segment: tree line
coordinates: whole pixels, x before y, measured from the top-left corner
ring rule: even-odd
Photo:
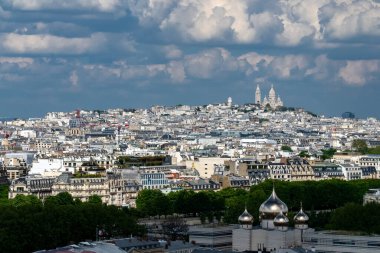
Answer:
[[[229,224],[237,223],[238,216],[243,212],[245,207],[254,216],[255,224],[259,224],[259,207],[270,195],[274,185],[276,192],[280,199],[286,203],[289,209],[289,217],[291,217],[299,211],[301,203],[310,216],[310,226],[316,228],[326,228],[331,222],[331,216],[334,210],[342,207],[349,203],[353,203],[357,205],[362,205],[363,201],[363,195],[371,188],[380,188],[380,180],[369,180],[352,181],[334,180],[310,181],[291,182],[275,181],[268,180],[258,185],[252,186],[249,191],[229,188],[221,190],[217,192],[209,191],[193,192],[195,191],[185,191],[173,192],[166,195],[158,190],[144,190],[140,192],[136,201],[137,207],[135,211],[139,217],[160,216],[178,214],[189,216],[199,216],[203,222],[206,219],[212,220],[215,218]]]
[[[331,213],[331,217],[327,226],[328,229],[332,229],[352,231],[359,231],[364,232],[367,234],[380,234],[380,204],[374,203],[369,203],[364,206],[356,203],[349,203],[337,209]]]
[[[31,252],[44,249],[50,249],[87,240],[95,240],[99,231],[98,236],[101,235],[102,239],[114,237],[124,237],[132,235],[140,235],[144,233],[144,228],[139,226],[135,217],[128,212],[114,206],[107,206],[102,204],[98,196],[92,196],[88,202],[82,202],[78,200],[74,200],[69,193],[61,193],[56,196],[52,196],[47,198],[44,203],[35,196],[29,196],[17,195],[16,198],[1,202],[0,207],[0,252],[4,253],[11,252]]]
[[[172,192],[166,195],[159,190],[151,190],[145,189],[140,192],[136,201],[137,210],[136,210],[140,217],[158,216],[159,217],[171,214],[182,214],[186,216],[195,216],[200,215],[203,217],[212,215],[221,218],[221,213],[225,207],[224,199],[222,197],[218,192],[210,191],[202,191],[197,193],[193,191],[182,190],[176,192]]]

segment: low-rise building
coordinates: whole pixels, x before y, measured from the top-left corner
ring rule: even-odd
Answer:
[[[341,167],[339,165],[331,163],[317,163],[313,165],[312,166],[314,171],[315,179],[318,180],[330,179],[334,178],[335,179],[343,179],[345,178]]]
[[[17,179],[11,181],[8,194],[8,198],[10,199],[14,198],[18,195],[35,195],[40,199],[44,199],[52,194],[52,186],[56,178],[50,178],[42,177],[35,175],[31,176],[21,177]]]
[[[143,188],[144,189],[160,189],[167,188],[169,187],[169,183],[167,178],[166,177],[165,173],[157,171],[156,171],[153,170],[141,173],[140,172],[141,184]]]
[[[116,246],[120,248],[126,252],[135,253],[164,253],[164,248],[160,243],[159,241],[152,241],[148,240],[148,241],[135,238],[122,238],[124,239],[120,239],[112,240],[112,241]]]
[[[211,224],[209,225],[197,226],[193,226],[189,228],[189,241],[192,243],[197,245],[201,247],[209,248],[213,248],[221,250],[232,250],[232,231],[237,227],[234,225],[221,225]]]
[[[364,205],[368,203],[374,202],[375,203],[379,203],[380,205],[380,189],[369,189],[365,195],[363,197],[363,203]]]
[[[355,180],[362,179],[363,177],[363,172],[361,167],[354,164],[341,164],[343,165],[339,165],[342,169],[342,171],[344,175],[345,180]]]
[[[185,189],[189,189],[194,191],[196,192],[204,190],[219,190],[220,188],[220,184],[210,179],[199,178],[199,179],[189,181],[185,181]]]
[[[56,195],[62,192],[67,192],[71,194],[74,199],[78,198],[82,201],[88,201],[90,196],[97,195],[101,198],[103,203],[108,203],[110,192],[108,181],[107,177],[91,177],[73,178],[71,173],[62,173],[57,179],[54,183],[52,187],[52,195]]]
[[[248,188],[250,187],[250,183],[249,179],[244,177],[238,176],[231,174],[225,176],[215,175],[212,176],[211,179],[216,182],[219,182],[221,188],[230,188],[228,187],[235,188]]]

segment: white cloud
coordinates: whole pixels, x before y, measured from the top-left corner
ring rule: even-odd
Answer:
[[[260,13],[249,13],[249,1],[210,0],[205,1],[201,0],[191,1],[182,0],[175,6],[167,16],[163,16],[159,22],[160,29],[169,34],[174,31],[186,40],[199,41],[217,40],[224,41],[230,40],[242,43],[260,42],[265,38],[272,37],[274,32],[282,31],[282,25],[277,15],[268,11],[264,11]]]
[[[122,1],[118,0],[84,0],[82,1],[70,0],[13,0],[4,0],[5,4],[9,5],[14,9],[27,11],[48,10],[60,10],[65,9],[74,10],[83,9],[96,10],[104,12],[112,12],[123,6],[122,5]]]
[[[250,66],[246,71],[246,75],[250,75],[254,73],[264,73],[270,77],[274,77],[282,79],[286,79],[293,78],[297,76],[301,75],[300,70],[303,73],[310,65],[310,59],[303,55],[290,55],[292,54],[281,56],[265,55],[264,53],[263,55],[253,52],[238,57],[238,60],[242,62],[247,62]]]
[[[171,59],[176,59],[181,57],[182,56],[182,52],[179,48],[174,45],[167,45],[162,48],[162,50],[164,53],[166,58]]]
[[[255,52],[251,52],[240,56],[238,58],[239,61],[246,61],[247,63],[251,65],[251,69],[254,71],[259,71],[259,66],[263,66],[266,67],[273,61],[274,57],[269,55],[261,55]]]
[[[204,79],[208,79],[212,77],[216,74],[222,74],[225,72],[232,72],[238,70],[238,64],[235,58],[230,55],[230,52],[222,48],[215,48],[213,49],[205,50],[197,54],[190,55],[184,56],[184,64],[186,72],[191,76]]]
[[[30,65],[34,63],[34,61],[32,58],[20,57],[0,57],[0,64],[15,64],[20,68],[25,68]]]
[[[275,75],[280,78],[285,78],[283,79],[298,77],[301,75],[302,79],[304,76],[304,72],[309,66],[309,61],[310,61],[306,56],[302,55],[287,55],[283,56],[277,57],[270,63],[269,67],[272,69],[274,75]]]
[[[178,0],[130,0],[132,1],[127,1],[127,5],[132,14],[138,18],[141,25],[145,26],[156,25],[160,23],[170,12],[179,2]]]
[[[36,53],[49,54],[79,54],[95,52],[100,50],[104,46],[106,42],[106,38],[103,34],[99,33],[93,34],[89,37],[81,38],[69,38],[61,37],[50,35],[23,35],[12,33],[0,35],[0,51],[2,50],[6,52],[22,54],[32,54]]]
[[[380,4],[374,1],[364,0],[342,0],[340,1],[334,1],[320,9],[320,22],[323,23],[325,35],[329,38],[336,39],[344,39],[366,35],[367,36],[380,36]]]
[[[346,65],[339,70],[339,77],[343,79],[343,81],[350,85],[353,85],[360,86],[364,85],[374,77],[374,74],[378,73],[380,70],[380,60],[359,60],[355,61],[347,61]]]
[[[165,35],[187,41],[201,42],[214,41],[222,41],[226,43],[266,43],[284,46],[295,46],[313,41],[318,43],[332,39],[345,39],[363,35],[380,36],[380,4],[369,0],[298,0],[260,1],[238,0],[233,1],[227,0],[180,0],[176,1],[152,0],[142,0],[140,1],[130,1],[128,6],[143,26],[155,26],[163,31]]]
[[[167,67],[167,71],[169,74],[171,80],[176,83],[181,83],[186,79],[186,75],[184,67],[182,63],[178,61],[173,61],[169,63]]]

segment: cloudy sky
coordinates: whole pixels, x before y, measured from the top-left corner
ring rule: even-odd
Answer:
[[[319,114],[337,115],[350,110],[360,117],[374,116],[380,119],[380,0],[165,0],[0,0],[0,117],[11,116],[25,117],[40,116],[49,111],[69,111],[77,108],[88,109],[147,107],[152,105],[203,104],[223,102],[231,95],[234,103],[240,104],[253,102],[256,85],[260,82],[262,93],[267,93],[272,83],[287,106],[301,107]]]

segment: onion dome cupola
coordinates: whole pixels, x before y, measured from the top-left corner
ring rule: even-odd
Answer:
[[[295,228],[300,229],[306,229],[308,228],[308,224],[309,218],[307,214],[303,211],[302,205],[301,203],[301,208],[300,210],[294,217]]]
[[[274,187],[271,195],[266,201],[262,203],[259,209],[260,214],[260,218],[263,220],[273,220],[281,211],[284,215],[288,213],[288,208],[286,204],[277,197]]]
[[[285,214],[282,211],[274,218],[273,223],[276,229],[277,229],[281,231],[286,231],[288,228],[289,220]]]
[[[251,229],[252,227],[253,220],[254,220],[252,215],[248,212],[246,208],[245,208],[244,212],[239,216],[238,220],[240,224],[240,227],[243,228],[247,229]]]

